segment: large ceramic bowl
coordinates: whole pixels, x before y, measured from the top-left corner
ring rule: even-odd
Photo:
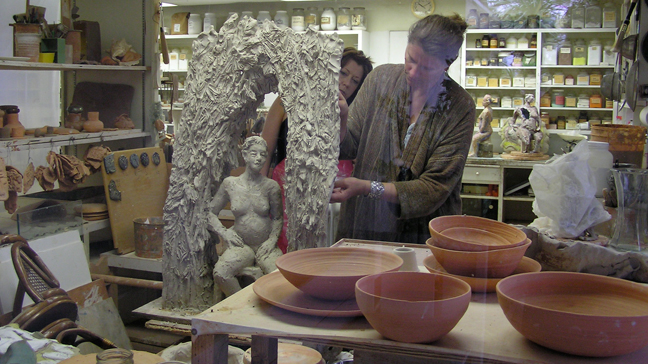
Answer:
[[[524,245],[527,238],[525,233],[516,227],[497,221],[485,218],[463,215],[449,215],[437,217],[429,221],[429,230],[435,245],[444,249],[470,251],[482,251],[509,248],[515,246]]]
[[[436,259],[446,271],[452,274],[470,277],[491,278],[501,278],[509,276],[516,269],[529,246],[531,245],[531,241],[527,239],[525,245],[515,246],[510,248],[482,251],[468,251],[452,250],[441,248],[435,245],[433,238],[429,238],[426,242]]]
[[[447,272],[437,261],[434,255],[430,255],[424,259],[423,264],[431,273],[435,273],[449,275],[462,280],[470,285],[473,292],[495,292],[496,284],[504,278],[489,278],[469,277],[458,275],[454,275]],[[512,275],[531,272],[537,272],[541,271],[541,264],[531,258],[523,257],[519,264],[513,272]]]
[[[603,357],[630,353],[648,345],[648,287],[632,282],[616,278],[582,273],[564,272],[540,272],[515,275],[504,279],[497,284],[496,288],[499,303],[512,326],[528,339],[540,345],[565,353],[584,356]]]
[[[415,343],[424,343],[438,340],[453,329],[466,312],[471,296],[471,290],[468,284],[456,278],[444,275],[418,272],[390,272],[364,277],[356,283],[356,300],[360,309],[372,327],[386,338],[400,342]]]
[[[393,253],[361,248],[341,247],[339,248],[317,248],[307,249],[291,252],[277,258],[275,264],[284,277],[292,284],[303,292],[318,298],[332,300],[345,300],[355,297],[355,284],[359,279],[368,275],[397,270],[402,266],[403,260]]]

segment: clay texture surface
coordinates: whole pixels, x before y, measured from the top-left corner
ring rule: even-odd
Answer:
[[[189,66],[185,93],[186,99],[176,137],[173,166],[168,195],[164,210],[165,222],[163,273],[164,287],[163,291],[164,309],[204,310],[214,304],[212,270],[216,256],[207,227],[209,203],[223,181],[238,164],[237,145],[247,119],[256,118],[256,110],[266,93],[279,92],[291,122],[288,142],[285,186],[289,249],[296,250],[317,246],[325,240],[326,215],[330,193],[337,170],[339,138],[338,75],[343,45],[336,35],[327,35],[312,31],[297,35],[290,29],[279,29],[271,22],[258,23],[253,19],[246,18],[239,21],[233,15],[220,30],[201,33],[193,44],[193,57]]]

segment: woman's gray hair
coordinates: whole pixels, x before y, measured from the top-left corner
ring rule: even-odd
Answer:
[[[410,28],[408,38],[408,43],[420,46],[426,54],[446,60],[448,67],[457,58],[459,50],[463,42],[464,34],[468,26],[464,19],[456,13],[449,16],[445,16],[436,14],[430,15],[414,23]]]
[[[251,136],[247,138],[246,138],[244,142],[241,146],[240,148],[242,152],[248,151],[253,145],[262,145],[267,151],[267,144],[265,140],[262,137],[258,136]]]

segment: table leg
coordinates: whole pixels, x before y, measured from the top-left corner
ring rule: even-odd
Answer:
[[[257,335],[252,335],[252,343],[251,348],[252,360],[252,364],[277,364],[278,339],[270,337]]]
[[[206,335],[192,336],[192,364],[228,364],[228,344],[229,338],[227,334],[219,334],[217,335]]]

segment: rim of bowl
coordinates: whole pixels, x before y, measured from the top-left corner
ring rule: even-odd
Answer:
[[[460,218],[470,220],[474,220],[481,221],[485,223],[493,224],[508,230],[513,234],[518,234],[518,231],[526,236],[523,231],[508,224],[499,221],[481,217],[468,215],[446,215],[442,216],[439,216],[432,219],[428,222],[428,228],[445,237],[449,239],[453,239],[442,234],[442,231],[438,231],[432,227],[432,222],[435,221],[446,220],[452,218]],[[454,227],[473,227],[471,226],[462,225],[460,226],[451,226]],[[512,243],[510,244],[516,244],[520,242]]]
[[[442,302],[457,299],[467,294],[472,295],[472,287],[466,282],[458,278],[452,276],[441,274],[442,273],[410,272],[393,271],[391,272],[385,272],[366,276],[358,280],[355,285],[356,289],[369,296],[398,302],[407,303],[436,302]],[[360,288],[359,285],[362,281],[372,278],[378,275],[415,275],[440,277],[443,279],[448,279],[460,284],[466,291],[456,296],[443,299],[433,300],[424,300],[416,301],[393,298],[389,298],[377,295],[366,291]]]
[[[504,248],[479,251],[459,250],[448,249],[439,247],[431,243],[434,238],[430,238],[426,240],[426,245],[430,248],[438,249],[443,251],[452,252],[458,252],[470,254],[495,254],[498,252],[506,251],[516,249],[520,249],[523,247],[528,247],[532,243],[531,239],[527,238],[526,239],[524,244]]]

